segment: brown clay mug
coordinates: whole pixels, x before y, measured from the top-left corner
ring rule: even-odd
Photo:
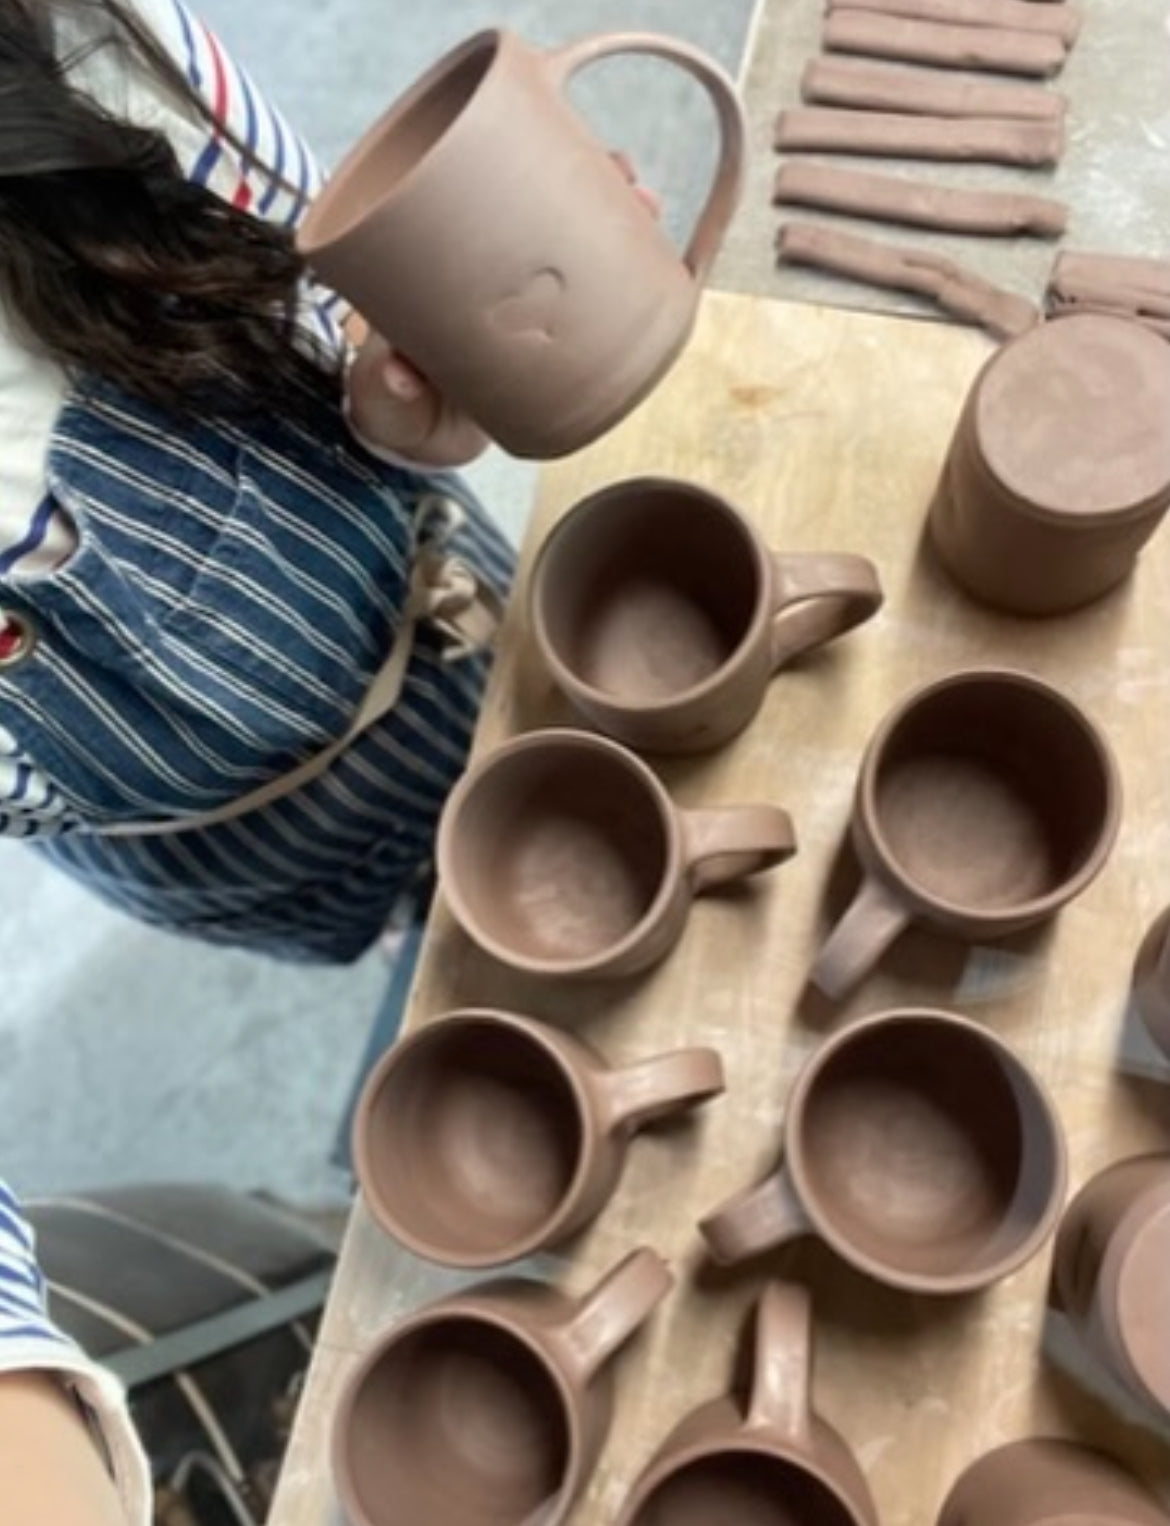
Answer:
[[[338,1490],[351,1526],[555,1526],[564,1520],[596,1462],[610,1424],[613,1399],[608,1363],[668,1292],[674,1280],[662,1259],[643,1247],[630,1254],[583,1298],[572,1298],[550,1286],[519,1279],[490,1282],[439,1301],[409,1316],[381,1337],[345,1387],[334,1421],[333,1460]]]
[[[906,1010],[870,1016],[833,1035],[809,1060],[795,1082],[787,1104],[782,1165],[761,1184],[733,1197],[701,1221],[700,1230],[715,1259],[729,1265],[807,1234],[817,1235],[853,1267],[892,1287],[930,1294],[959,1294],[986,1287],[1023,1265],[1049,1237],[1059,1217],[1066,1181],[1065,1143],[1054,1107],[1035,1077],[1001,1040],[967,1019],[942,1011]]]
[[[1141,549],[1170,507],[1170,350],[1163,339],[1136,322],[1112,316],[1080,314],[1041,325],[1000,348],[983,367],[966,402],[929,514],[929,528],[942,563],[968,592],[994,607],[1026,615],[1054,615],[1078,608],[1107,593],[1130,573]]]
[[[1120,1161],[1094,1176],[1071,1202],[1056,1237],[1052,1278],[1059,1305],[1079,1331],[1089,1349],[1124,1384],[1149,1404],[1170,1413],[1170,1154],[1153,1154]]]
[[[638,31],[591,37],[541,53],[505,30],[476,34],[437,63],[361,138],[311,207],[298,235],[299,248],[316,271],[503,447],[520,456],[552,457],[580,448],[613,425],[650,391],[683,347],[692,327],[700,291],[738,201],[744,160],[745,125],[734,86],[710,58],[679,40]],[[566,83],[584,66],[608,56],[652,54],[677,64],[699,81],[714,102],[721,134],[721,156],[712,191],[687,250],[680,256],[566,96]]]
[[[580,712],[605,732],[637,749],[665,753],[695,752],[718,746],[744,728],[761,705],[770,677],[788,662],[872,617],[883,600],[876,570],[866,558],[847,554],[769,552],[747,520],[718,495],[690,483],[662,478],[643,478],[613,484],[580,502],[557,524],[543,546],[532,576],[531,621],[537,646],[555,680]]]
[[[971,943],[1003,937],[1043,921],[1084,890],[1102,868],[1115,841],[1120,815],[1120,784],[1111,751],[1102,733],[1065,694],[1030,674],[999,669],[970,669],[944,677],[910,694],[883,721],[865,751],[855,792],[851,838],[864,875],[859,893],[821,949],[810,975],[812,984],[834,999],[844,996],[872,968],[895,938],[915,921]]]
[[[1170,907],[1166,907],[1150,926],[1139,949],[1134,968],[1133,992],[1136,1009],[1152,1039],[1170,1060]]]
[[[763,804],[681,810],[647,765],[614,741],[570,729],[552,729],[520,735],[474,764],[454,788],[441,818],[437,843],[438,874],[452,913],[475,942],[502,962],[533,974],[624,977],[661,959],[682,933],[693,897],[708,889],[776,866],[796,852],[791,818],[780,808]]]
[[[635,1484],[617,1519],[618,1526],[775,1526],[877,1526],[877,1511],[861,1469],[844,1439],[811,1407],[812,1312],[807,1291],[793,1284],[772,1283],[764,1291],[757,1310],[753,1382],[746,1413],[731,1395],[710,1402],[693,1411],[674,1430]]]
[[[630,1138],[643,1125],[715,1097],[725,1089],[720,1055],[708,1048],[682,1049],[613,1069],[583,1042],[534,1019],[504,1012],[470,1009],[450,1013],[422,1027],[388,1051],[367,1081],[354,1121],[354,1159],[366,1203],[383,1228],[416,1253],[449,1266],[482,1267],[515,1260],[562,1241],[598,1215],[619,1182]]]
[[[1072,1442],[1046,1438],[1032,1438],[1006,1444],[980,1457],[956,1480],[943,1505],[935,1526],[1166,1526],[1167,1516],[1155,1499],[1138,1481],[1101,1453]]]

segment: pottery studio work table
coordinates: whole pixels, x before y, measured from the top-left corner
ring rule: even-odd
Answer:
[[[998,1443],[1029,1434],[1069,1434],[1104,1444],[1165,1492],[1170,1489],[1170,1438],[1132,1406],[1118,1411],[1068,1377],[1056,1321],[1057,1360],[1041,1357],[1048,1253],[981,1298],[936,1300],[883,1290],[808,1241],[730,1273],[706,1265],[694,1224],[701,1214],[775,1165],[787,1087],[828,1024],[895,1005],[944,1005],[980,1019],[1015,1046],[1053,1090],[1068,1134],[1073,1187],[1113,1159],[1170,1145],[1170,1091],[1126,1015],[1129,966],[1143,927],[1170,897],[1170,674],[1167,665],[1170,539],[1165,529],[1143,555],[1135,584],[1078,616],[1034,624],[991,615],[960,596],[920,550],[920,527],[959,406],[991,343],[978,333],[950,326],[711,293],[689,351],[657,394],[618,430],[588,451],[544,470],[524,568],[554,519],[596,485],[642,473],[670,474],[711,486],[745,509],[776,547],[864,551],[879,565],[888,601],[876,620],[773,682],[760,716],[736,742],[711,756],[664,765],[660,773],[683,805],[768,799],[790,808],[798,830],[798,856],[742,893],[697,902],[681,942],[660,967],[634,982],[570,986],[513,975],[477,952],[438,905],[430,925],[406,1023],[411,1028],[459,1005],[498,1006],[566,1023],[617,1061],[693,1042],[720,1049],[729,1090],[686,1124],[640,1137],[613,1202],[571,1248],[536,1262],[534,1272],[581,1290],[632,1246],[651,1244],[672,1262],[678,1287],[619,1360],[616,1421],[591,1486],[571,1517],[574,1526],[609,1526],[627,1486],[683,1411],[726,1386],[747,1312],[768,1276],[788,1271],[812,1287],[816,1318],[815,1403],[852,1443],[869,1476],[884,1526],[931,1526],[945,1490],[968,1461]],[[969,663],[1022,665],[1066,687],[1112,735],[1123,775],[1126,808],[1119,843],[1102,877],[1047,931],[1004,947],[969,950],[912,932],[836,1014],[802,996],[803,979],[829,913],[855,881],[838,864],[857,764],[871,728],[907,688]],[[328,1452],[332,1413],[342,1382],[376,1333],[405,1312],[466,1280],[418,1261],[381,1234],[359,1203],[350,1226],[272,1518],[273,1526],[340,1526]],[[572,719],[533,658],[525,626],[525,570],[509,613],[476,745],[481,750],[520,730]]]
[[[771,206],[771,186],[781,159],[772,149],[773,124],[780,108],[800,105],[800,76],[807,61],[820,53],[826,0],[759,0],[740,77],[750,131],[747,188],[713,275],[715,287],[780,298],[834,303],[872,311],[938,316],[934,308],[911,295],[864,285],[794,266],[777,267],[773,244],[780,221],[805,220],[883,241],[929,248],[965,264],[988,280],[1039,304],[1057,249],[1170,257],[1170,89],[1170,3],[1166,0],[1071,0],[1084,15],[1082,32],[1062,72],[1046,86],[1068,98],[1068,140],[1056,170],[800,155],[802,160],[907,176],[916,182],[1049,195],[1069,203],[1069,228],[1063,239],[970,237],[858,220],[811,208]]]

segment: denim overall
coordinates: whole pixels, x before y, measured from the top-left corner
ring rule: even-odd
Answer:
[[[441,632],[423,621],[415,628],[399,699],[314,779],[271,803],[223,823],[159,836],[103,836],[117,824],[202,815],[280,779],[344,735],[402,626],[414,564],[426,547],[419,505],[437,490],[464,510],[449,547],[502,597],[511,581],[514,554],[459,480],[446,474],[425,477],[378,461],[353,442],[338,411],[335,383],[323,377],[308,418],[181,422],[105,383],[86,378],[74,388],[57,423],[48,458],[48,490],[75,521],[79,545],[68,562],[48,575],[0,578],[0,603],[32,632],[25,661],[0,669],[0,717],[32,760],[52,779],[84,825],[34,843],[33,849],[138,919],[203,938],[301,960],[346,961],[361,954],[397,907],[429,892],[437,817],[466,757],[490,663],[482,652],[448,661]]]

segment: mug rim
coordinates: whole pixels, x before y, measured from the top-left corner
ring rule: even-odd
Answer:
[[[606,736],[572,727],[548,727],[520,734],[502,742],[472,761],[449,795],[442,812],[436,839],[436,868],[444,899],[459,926],[479,947],[505,965],[525,973],[546,976],[585,976],[604,972],[607,966],[623,958],[665,914],[684,874],[682,834],[677,809],[664,786],[646,762],[622,744]],[[531,955],[505,944],[483,928],[463,892],[454,864],[456,833],[460,814],[491,768],[510,764],[513,758],[525,752],[557,746],[580,752],[602,752],[620,763],[643,784],[656,809],[664,835],[666,852],[660,884],[637,922],[618,939],[603,948],[581,956],[559,959]]]
[[[352,1128],[354,1166],[365,1204],[380,1228],[415,1254],[443,1266],[467,1269],[501,1266],[535,1252],[549,1242],[579,1204],[588,1176],[589,1157],[605,1143],[578,1077],[562,1055],[554,1038],[533,1028],[537,1021],[519,1014],[486,1007],[459,1007],[437,1015],[412,1033],[405,1035],[384,1053],[362,1089]],[[487,1252],[452,1251],[405,1224],[399,1214],[389,1206],[380,1186],[370,1187],[376,1180],[368,1129],[384,1085],[395,1070],[431,1042],[439,1042],[459,1028],[477,1027],[504,1028],[535,1044],[554,1065],[570,1091],[576,1107],[580,1138],[572,1178],[555,1209],[535,1230]]]
[[[869,1517],[855,1509],[854,1502],[828,1474],[823,1464],[811,1454],[802,1455],[795,1445],[769,1440],[741,1417],[740,1430],[718,1438],[693,1441],[680,1449],[673,1449],[668,1437],[662,1448],[670,1453],[652,1461],[630,1487],[618,1518],[619,1526],[637,1526],[637,1517],[661,1487],[678,1473],[701,1462],[734,1454],[764,1457],[771,1461],[794,1468],[814,1479],[831,1494],[853,1522],[869,1526]],[[734,1395],[725,1394],[696,1406],[684,1416],[680,1426],[701,1410],[715,1404],[735,1404]],[[828,1425],[814,1411],[812,1421]],[[846,1446],[851,1457],[853,1448]]]
[[[354,1526],[381,1526],[366,1511],[353,1484],[348,1454],[348,1436],[359,1393],[380,1362],[406,1337],[428,1327],[456,1321],[486,1324],[516,1340],[537,1361],[559,1395],[568,1446],[567,1461],[557,1500],[571,1500],[581,1479],[582,1431],[576,1396],[555,1361],[532,1334],[504,1315],[479,1303],[480,1292],[475,1287],[414,1311],[378,1335],[346,1378],[334,1412],[329,1450],[334,1483]],[[529,1286],[541,1290],[557,1291],[530,1279],[505,1278],[509,1286]],[[563,1518],[563,1508],[553,1519]]]
[[[1081,894],[1102,870],[1115,844],[1121,818],[1120,775],[1112,747],[1099,727],[1072,698],[1047,681],[1023,670],[997,666],[967,668],[949,673],[915,688],[886,713],[867,742],[856,787],[856,806],[853,816],[853,835],[866,869],[889,880],[917,913],[946,925],[977,924],[980,929],[1004,935],[1050,915]],[[974,907],[925,889],[908,874],[891,847],[883,827],[877,797],[878,778],[891,737],[918,706],[944,691],[990,680],[1030,691],[1059,707],[1076,725],[1096,755],[1104,788],[1104,811],[1092,846],[1081,864],[1055,887],[1041,895],[993,910]]]
[[[766,630],[770,614],[765,596],[770,584],[770,568],[767,549],[755,528],[738,507],[712,489],[683,479],[650,474],[604,485],[576,501],[552,526],[539,550],[532,569],[528,601],[530,623],[540,654],[559,686],[571,697],[581,695],[588,703],[642,716],[660,717],[684,705],[703,700],[725,682],[729,671]],[[718,511],[740,534],[749,548],[757,573],[757,605],[739,641],[714,671],[696,683],[669,696],[637,704],[582,679],[561,656],[549,634],[543,596],[549,564],[567,529],[612,500],[648,490],[662,491],[701,502],[705,508]]]
[[[446,51],[428,67],[370,123],[355,141],[310,201],[296,235],[297,246],[310,265],[315,258],[348,240],[363,223],[376,215],[413,180],[438,146],[437,140],[387,189],[338,226],[328,226],[333,215],[328,204],[347,193],[350,183],[411,111],[448,76],[480,52],[487,54],[483,75],[443,137],[457,124],[486,81],[510,35],[504,27],[483,28]]]
[[[854,1020],[825,1040],[804,1063],[790,1090],[785,1119],[782,1170],[790,1173],[797,1198],[815,1233],[850,1266],[884,1284],[901,1290],[946,1296],[982,1290],[1026,1264],[1052,1234],[1063,1212],[1068,1182],[1068,1151],[1056,1105],[1042,1081],[997,1034],[969,1017],[939,1008],[898,1006]],[[900,1024],[940,1026],[972,1035],[992,1051],[1004,1069],[1023,1084],[1032,1098],[1039,1104],[1054,1153],[1054,1173],[1045,1209],[1026,1235],[981,1271],[944,1274],[909,1272],[890,1266],[888,1262],[858,1251],[822,1207],[820,1195],[810,1186],[801,1126],[810,1095],[828,1064],[846,1047],[878,1030]]]

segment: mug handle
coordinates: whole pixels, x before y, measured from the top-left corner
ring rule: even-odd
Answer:
[[[870,559],[854,554],[772,553],[771,558],[775,584],[770,654],[773,672],[795,657],[829,641],[871,618],[883,603],[883,593],[877,571]]]
[[[720,157],[712,187],[682,259],[698,282],[703,281],[718,251],[739,199],[746,163],[746,123],[736,87],[724,71],[700,50],[671,37],[648,32],[627,32],[587,37],[548,52],[543,61],[553,84],[562,89],[581,68],[606,57],[623,54],[650,54],[678,64],[704,87],[716,108],[721,138]]]
[[[706,890],[777,866],[792,856],[797,847],[793,823],[788,811],[769,805],[746,805],[679,811],[686,873],[696,894]]]
[[[818,954],[809,977],[812,984],[831,1000],[841,1000],[870,971],[890,945],[913,922],[913,913],[897,892],[875,877],[867,875],[853,901],[829,935]]]
[[[780,1432],[789,1441],[801,1446],[810,1440],[811,1429],[812,1308],[808,1289],[795,1283],[775,1281],[766,1286],[757,1308],[753,1377],[747,1417],[748,1427]]]
[[[628,1339],[641,1326],[674,1285],[674,1277],[664,1260],[650,1247],[638,1247],[614,1267],[578,1303],[573,1313],[549,1335],[561,1362],[579,1386],[585,1386]]]
[[[745,1190],[728,1199],[699,1222],[699,1230],[713,1258],[722,1265],[732,1265],[810,1233],[814,1227],[796,1193],[787,1169],[783,1166],[756,1186]]]
[[[724,1069],[719,1052],[709,1048],[693,1047],[659,1055],[613,1071],[604,1077],[603,1092],[607,1128],[630,1133],[650,1122],[684,1108],[694,1106],[721,1094],[725,1089]]]

